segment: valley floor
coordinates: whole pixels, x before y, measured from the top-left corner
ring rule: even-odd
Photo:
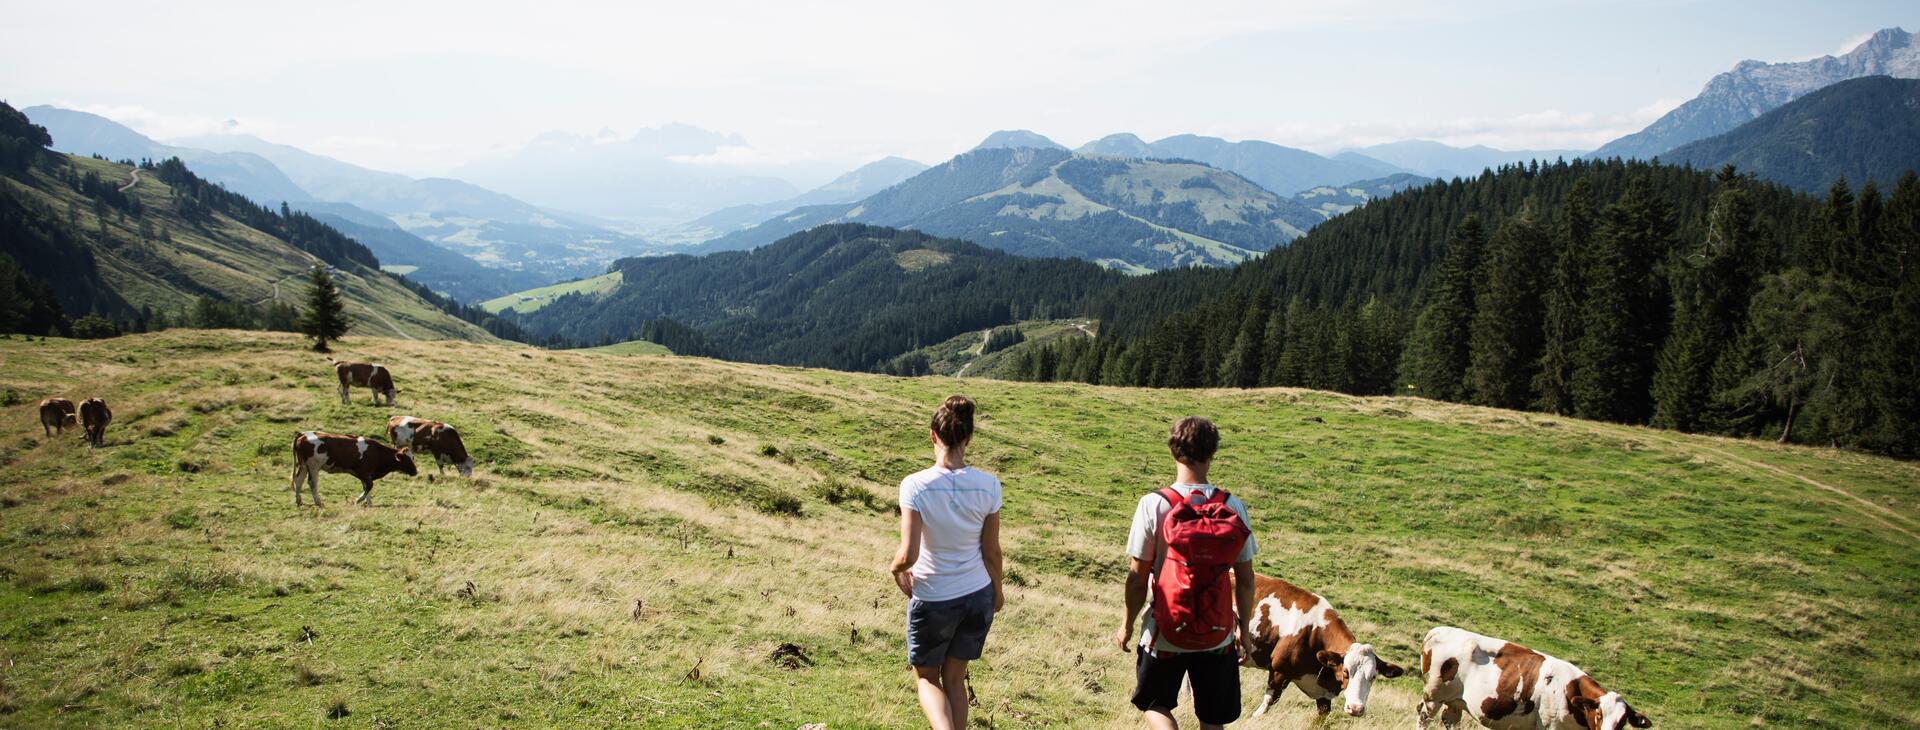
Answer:
[[[973,461],[1005,481],[1010,596],[972,681],[991,727],[1131,727],[1131,658],[1108,645],[1119,616],[1121,551],[1135,499],[1169,479],[1165,424],[1186,413],[1212,416],[1225,432],[1214,478],[1251,504],[1262,571],[1322,592],[1387,660],[1417,668],[1419,637],[1439,623],[1509,638],[1578,663],[1666,728],[1920,726],[1920,507],[1920,465],[1843,452],[1722,439],[1398,398],[1358,398],[1300,390],[1148,390],[865,375],[665,357],[351,337],[335,356],[391,363],[401,393],[397,408],[337,402],[331,369],[292,335],[178,331],[93,342],[0,340],[0,726],[325,726],[343,710],[342,727],[638,724],[651,727],[909,727],[918,722],[903,660],[902,601],[882,571],[895,543],[894,483],[927,463],[925,427],[931,408],[955,387],[978,400],[981,417]],[[288,443],[300,429],[376,435],[401,412],[457,424],[476,457],[476,479],[389,476],[360,509],[350,476],[322,476],[323,509],[293,508]],[[117,415],[102,450],[36,432],[38,399],[106,397]],[[1367,718],[1329,718],[1326,727],[1410,728],[1418,678],[1380,682]],[[1312,703],[1288,693],[1278,713],[1236,727],[1304,727]],[[769,657],[782,642],[800,646],[812,663],[790,669]],[[1265,679],[1244,671],[1248,710]]]

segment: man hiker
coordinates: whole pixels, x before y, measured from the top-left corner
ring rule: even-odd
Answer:
[[[1241,708],[1238,665],[1253,649],[1247,622],[1254,605],[1253,557],[1256,550],[1245,505],[1239,499],[1207,482],[1207,473],[1219,442],[1218,429],[1207,419],[1186,416],[1172,425],[1167,442],[1177,470],[1174,484],[1143,496],[1136,509],[1126,551],[1131,560],[1125,589],[1126,614],[1115,640],[1123,651],[1133,650],[1134,622],[1151,595],[1151,603],[1139,639],[1133,704],[1143,712],[1147,726],[1156,730],[1178,730],[1172,712],[1178,703],[1184,678],[1191,684],[1197,718],[1203,728],[1220,728],[1238,718]]]

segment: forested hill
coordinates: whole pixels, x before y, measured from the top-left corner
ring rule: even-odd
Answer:
[[[1193,162],[1112,158],[1030,147],[976,149],[856,203],[799,208],[750,229],[723,236],[700,247],[705,251],[749,249],[814,226],[836,222],[856,222],[906,228],[965,239],[1023,256],[1079,258],[1134,272],[1194,265],[1223,265],[1237,263],[1284,244],[1320,222],[1321,217],[1301,203],[1279,197],[1238,175]]]
[[[1729,163],[1759,177],[1805,191],[1821,191],[1839,177],[1857,183],[1873,180],[1882,186],[1892,185],[1902,173],[1920,167],[1920,80],[1875,76],[1836,83],[1797,99],[1727,133],[1681,146],[1661,156],[1663,162],[1712,169]]]
[[[1690,430],[1783,436],[1786,440],[1853,445],[1912,455],[1920,448],[1920,325],[1920,180],[1907,174],[1888,196],[1869,183],[1856,193],[1838,186],[1823,200],[1736,174],[1615,160],[1504,168],[1472,179],[1432,183],[1335,218],[1289,246],[1232,271],[1165,273],[1128,282],[1100,303],[1103,337],[1036,349],[1016,370],[1025,378],[1176,387],[1290,385],[1368,394],[1392,392]]]
[[[1117,286],[1126,277],[1083,261],[1021,258],[962,241],[861,224],[821,226],[751,251],[623,259],[615,264],[623,279],[617,290],[597,297],[569,295],[527,315],[510,315],[536,337],[564,344],[598,344],[648,338],[683,354],[713,354],[747,361],[918,374],[925,363],[893,362],[897,356],[960,334],[1018,321],[1085,315],[1095,295]]]
[[[269,209],[194,175],[177,159],[134,165],[62,154],[46,149],[52,137],[12,108],[0,103],[0,286],[13,294],[0,311],[0,332],[101,336],[120,330],[184,325],[222,328],[291,329],[304,288],[298,277],[314,265],[332,266],[359,333],[408,338],[488,340],[490,325],[497,334],[514,335],[517,331],[482,312],[446,299],[421,286],[378,270],[379,262],[366,247],[303,212]],[[35,304],[51,296],[57,306]]]

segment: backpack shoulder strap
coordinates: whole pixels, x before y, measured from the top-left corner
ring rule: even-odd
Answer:
[[[1178,491],[1171,486],[1159,489],[1155,492],[1167,501],[1170,508],[1176,506],[1184,501]]]
[[[1208,503],[1215,504],[1225,503],[1230,495],[1227,491],[1219,487],[1215,487],[1212,496],[1209,498]]]

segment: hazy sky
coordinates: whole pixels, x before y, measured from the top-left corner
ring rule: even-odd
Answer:
[[[675,121],[744,136],[750,147],[726,150],[715,162],[852,164],[892,153],[936,164],[999,128],[1030,128],[1072,147],[1108,132],[1131,131],[1148,139],[1188,132],[1275,142],[1322,151],[1412,137],[1513,148],[1590,148],[1647,124],[1741,59],[1790,60],[1840,52],[1882,26],[1920,30],[1920,2],[1545,2],[1245,2],[911,2],[741,2],[694,0],[671,3],[127,2],[0,0],[11,27],[0,49],[0,95],[17,106],[48,103],[99,112],[161,138],[233,128],[369,166],[420,175],[442,173],[471,158],[522,144],[545,130],[620,134]]]

